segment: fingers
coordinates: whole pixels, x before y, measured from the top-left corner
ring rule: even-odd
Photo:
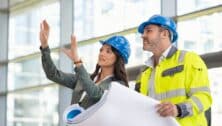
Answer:
[[[61,49],[63,53],[65,53],[68,57],[68,55],[70,52],[70,51],[64,48]]]
[[[165,102],[161,103],[156,106],[157,110],[157,111],[160,115],[161,116],[165,117],[168,116],[177,116],[177,110],[176,105],[173,104],[169,102]]]
[[[49,32],[50,27],[49,26],[46,20],[43,20],[40,24],[40,30],[42,31]]]
[[[77,44],[76,37],[73,33],[71,36],[71,48],[76,49],[77,48]]]
[[[70,49],[62,48],[62,50],[61,48],[62,52],[66,54],[71,60],[75,62],[75,61],[79,61],[80,58],[78,56],[78,54],[77,54]]]
[[[41,30],[40,31],[40,37],[45,40],[47,40],[48,39],[48,35],[45,31]]]
[[[167,105],[165,106],[164,106],[160,109],[157,111],[161,114],[160,115],[165,117],[168,116],[172,116],[173,114],[173,108]]]
[[[71,40],[72,42],[76,42],[76,35],[75,37],[74,32],[71,36]]]
[[[45,29],[44,24],[44,19],[40,24],[40,30],[44,30]]]
[[[40,24],[40,28],[39,37],[41,44],[42,47],[44,48],[48,46],[48,43],[49,31],[45,29],[44,22],[43,20]]]
[[[41,21],[40,26],[40,30],[42,31],[43,30],[43,26]]]
[[[43,20],[43,25],[45,30],[49,30],[49,26],[46,20]]]
[[[65,53],[72,61],[73,59],[73,58],[71,50],[69,49],[61,48],[63,49],[61,49],[63,53]]]

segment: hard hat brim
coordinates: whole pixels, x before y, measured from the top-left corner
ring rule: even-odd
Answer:
[[[138,28],[138,32],[142,34],[143,34],[144,30],[144,28],[148,25],[153,24],[150,22],[146,22],[148,21],[141,23]]]

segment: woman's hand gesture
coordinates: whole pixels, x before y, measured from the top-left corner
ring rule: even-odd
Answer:
[[[81,60],[80,59],[78,55],[77,47],[77,43],[76,38],[74,34],[72,34],[71,37],[71,48],[69,49],[63,49],[63,51],[73,62],[77,62]]]
[[[48,47],[48,40],[49,36],[50,28],[46,20],[43,20],[40,24],[40,35],[39,36],[41,44],[41,47],[44,48]]]

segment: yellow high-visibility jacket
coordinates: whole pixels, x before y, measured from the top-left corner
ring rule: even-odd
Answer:
[[[186,52],[175,49],[169,53],[172,53],[169,55],[161,62],[155,67],[154,85],[149,85],[149,81],[153,68],[149,67],[144,70],[138,78],[136,82],[136,90],[145,95],[149,95],[152,91],[152,97],[158,100],[163,101],[167,101],[178,105],[182,105],[186,107],[188,111],[186,116],[182,117],[175,117],[182,126],[207,126],[207,122],[204,113],[212,104],[212,98],[210,92],[207,67],[200,57],[196,54],[192,52]]]

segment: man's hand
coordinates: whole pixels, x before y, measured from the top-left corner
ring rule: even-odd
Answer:
[[[170,116],[176,117],[178,115],[178,111],[176,105],[169,102],[163,102],[161,103],[157,105],[156,104],[157,111],[160,115],[161,116],[165,117]]]
[[[40,24],[40,32],[39,36],[41,44],[41,46],[42,48],[46,48],[48,45],[48,40],[49,36],[50,28],[46,20],[43,20]]]

